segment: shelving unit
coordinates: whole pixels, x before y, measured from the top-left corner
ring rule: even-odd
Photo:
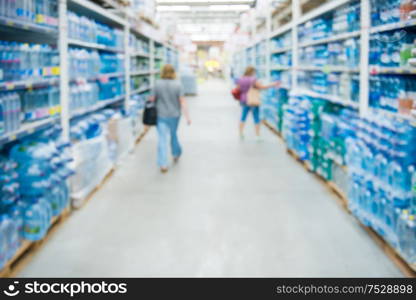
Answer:
[[[161,63],[168,62],[178,66],[178,53],[175,47],[159,41],[154,41],[153,38],[141,32],[135,20],[128,17],[123,18],[87,0],[59,0],[59,17],[56,21],[57,28],[39,25],[5,17],[0,17],[0,31],[10,35],[20,31],[30,42],[34,37],[59,46],[60,64],[53,72],[56,76],[45,78],[6,82],[0,82],[0,91],[9,91],[51,86],[59,84],[61,97],[60,104],[62,108],[61,117],[61,123],[65,136],[69,137],[69,121],[72,116],[85,114],[114,103],[119,103],[121,99],[101,101],[93,107],[72,112],[69,111],[69,84],[76,82],[102,80],[125,76],[126,81],[125,86],[126,93],[124,97],[126,107],[131,94],[144,92],[150,89],[154,82],[154,77],[161,70],[155,69],[155,62]],[[68,73],[68,47],[83,48],[125,55],[125,65],[127,72],[117,73],[100,74],[91,77],[71,79]],[[68,38],[68,21],[67,14],[69,10],[82,14],[86,14],[100,22],[122,29],[126,33],[124,47],[119,49],[98,44]],[[146,53],[142,51],[136,51],[129,46],[129,37],[130,33],[147,41],[149,45],[154,44],[163,50],[157,55],[153,52]],[[144,71],[130,70],[130,60],[136,57],[146,59],[154,64],[149,64],[149,70]],[[148,76],[150,83],[149,88],[132,88],[130,78],[134,76]],[[23,133],[28,126],[35,131],[37,127],[32,124],[22,124]],[[173,53],[168,57],[167,52]]]
[[[283,82],[278,91],[270,91],[268,97],[263,100],[262,108],[264,122],[275,132],[279,132],[279,123],[282,117],[282,105],[292,96],[305,96],[310,98],[337,104],[339,108],[347,108],[351,111],[357,113],[360,119],[371,120],[377,115],[396,120],[416,126],[416,114],[413,116],[396,112],[389,109],[376,109],[370,99],[370,90],[375,76],[408,76],[416,75],[416,67],[386,67],[374,66],[370,64],[371,39],[373,34],[380,34],[397,30],[405,30],[410,27],[416,28],[416,19],[378,26],[372,26],[371,4],[369,0],[360,0],[359,27],[348,32],[336,33],[329,36],[322,34],[321,38],[312,36],[306,36],[307,40],[300,41],[300,36],[305,35],[303,27],[307,22],[310,27],[314,20],[332,15],[334,11],[350,4],[353,0],[314,1],[310,0],[291,0],[289,6],[280,8],[279,12],[274,13],[272,19],[277,26],[268,26],[268,54],[270,58],[263,67],[251,58],[253,48],[259,47],[261,41],[256,41],[235,53],[233,57],[234,70],[240,70],[249,65],[253,65],[259,70],[266,68],[272,81],[279,80]],[[301,60],[302,51],[309,50],[314,52],[317,46],[323,48],[335,43],[339,45],[351,40],[357,41],[359,52],[359,59],[357,65],[323,63],[317,59]],[[319,89],[305,87],[302,81],[306,74],[334,75],[349,79],[348,88],[352,88],[352,80],[359,89],[358,96],[343,92],[337,92],[343,96],[322,93]],[[391,246],[383,237],[368,226],[364,226],[382,243],[382,248],[388,248],[390,252],[398,253],[397,247]],[[416,272],[415,264],[410,262],[405,263],[403,258],[399,264],[401,269],[408,269],[408,274]],[[343,194],[346,202],[346,193],[333,182],[325,180],[325,182],[335,190]],[[291,65],[281,63],[282,55],[291,55]],[[305,13],[301,9],[309,4],[316,7]],[[339,166],[346,174],[351,171],[344,166]],[[309,171],[318,172],[309,165],[304,167]],[[382,85],[381,90],[389,88],[389,84]],[[282,75],[286,73],[290,79],[282,79]],[[243,73],[239,71],[236,75],[237,79]],[[282,16],[278,21],[274,20],[276,16]],[[416,57],[416,50],[413,50],[412,55]],[[288,56],[282,61],[288,61]],[[341,80],[337,84],[341,86]]]
[[[173,45],[159,41],[155,41],[153,37],[141,31],[140,21],[132,17],[118,7],[114,10],[108,10],[88,0],[57,0],[58,8],[58,19],[47,18],[55,27],[21,21],[0,16],[0,33],[4,39],[26,43],[41,43],[55,46],[59,54],[59,62],[56,66],[40,71],[44,75],[49,75],[38,79],[19,80],[0,82],[0,92],[6,92],[30,90],[43,87],[59,87],[60,96],[58,106],[52,106],[48,109],[50,116],[34,121],[22,123],[19,129],[0,135],[0,150],[9,144],[58,124],[62,128],[64,140],[70,141],[70,125],[82,117],[110,106],[123,108],[129,113],[129,101],[136,101],[135,95],[148,93],[153,86],[155,75],[161,71],[155,65],[156,61],[161,65],[168,61],[178,67],[178,51]],[[68,13],[70,11],[86,16],[111,28],[118,28],[124,35],[121,47],[109,47],[101,44],[70,38]],[[69,49],[83,49],[100,53],[112,54],[122,57],[123,71],[118,72],[76,76],[70,73],[70,61]],[[76,84],[80,85],[96,81],[101,83],[106,82],[115,78],[122,79],[122,93],[110,99],[97,99],[96,103],[90,106],[71,110],[70,86]],[[32,242],[24,241],[14,256],[0,272],[0,277],[10,275],[27,253],[35,251],[33,245],[37,245],[46,239],[51,233],[47,233],[41,242]],[[132,48],[130,44],[130,35],[145,40],[148,46],[148,52],[138,49]],[[147,71],[131,67],[132,60],[136,58],[148,60],[149,67]],[[148,78],[147,83],[133,87],[131,79],[136,76]],[[157,56],[153,50],[155,43],[161,49]],[[52,219],[54,225],[62,217]],[[114,171],[114,164],[109,168]],[[102,185],[101,181],[98,186]]]

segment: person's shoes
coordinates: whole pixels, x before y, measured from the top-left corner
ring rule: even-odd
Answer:
[[[173,159],[174,163],[178,163],[178,162],[180,158],[180,156],[175,157]]]
[[[168,168],[164,167],[163,167],[161,168],[160,169],[161,173],[164,174],[168,172]]]

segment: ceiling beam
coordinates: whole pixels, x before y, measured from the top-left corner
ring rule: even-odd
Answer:
[[[256,2],[253,0],[242,0],[233,2],[225,1],[218,1],[212,2],[208,1],[200,2],[193,2],[181,1],[179,0],[174,2],[164,1],[159,1],[157,2],[157,6],[200,6],[221,5],[251,5]]]

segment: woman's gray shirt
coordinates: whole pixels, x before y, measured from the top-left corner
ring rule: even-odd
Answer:
[[[176,80],[160,79],[156,81],[153,91],[153,96],[155,97],[158,116],[163,118],[178,117],[181,115],[181,109],[180,105],[179,98],[183,96],[180,82]]]

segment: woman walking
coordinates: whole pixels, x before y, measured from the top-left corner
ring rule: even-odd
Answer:
[[[161,79],[157,80],[154,87],[152,96],[150,98],[151,101],[156,101],[156,105],[158,117],[157,121],[158,143],[158,160],[157,158],[158,164],[162,173],[166,173],[168,170],[169,161],[168,157],[169,147],[169,141],[174,162],[178,161],[182,153],[182,149],[177,136],[177,131],[182,111],[189,125],[191,124],[186,101],[183,95],[180,82],[176,80],[176,75],[174,67],[167,63],[163,68],[161,74]]]
[[[261,90],[268,89],[274,87],[278,87],[280,84],[280,82],[276,82],[269,85],[263,85],[259,82],[255,76],[256,72],[255,68],[251,66],[247,67],[243,76],[237,82],[241,95],[240,99],[240,103],[242,107],[242,112],[239,129],[241,139],[245,138],[244,137],[244,129],[248,114],[252,112],[253,117],[255,125],[255,129],[256,135],[258,140],[260,140],[260,111],[259,106],[249,106],[247,103],[247,95],[251,87]]]

